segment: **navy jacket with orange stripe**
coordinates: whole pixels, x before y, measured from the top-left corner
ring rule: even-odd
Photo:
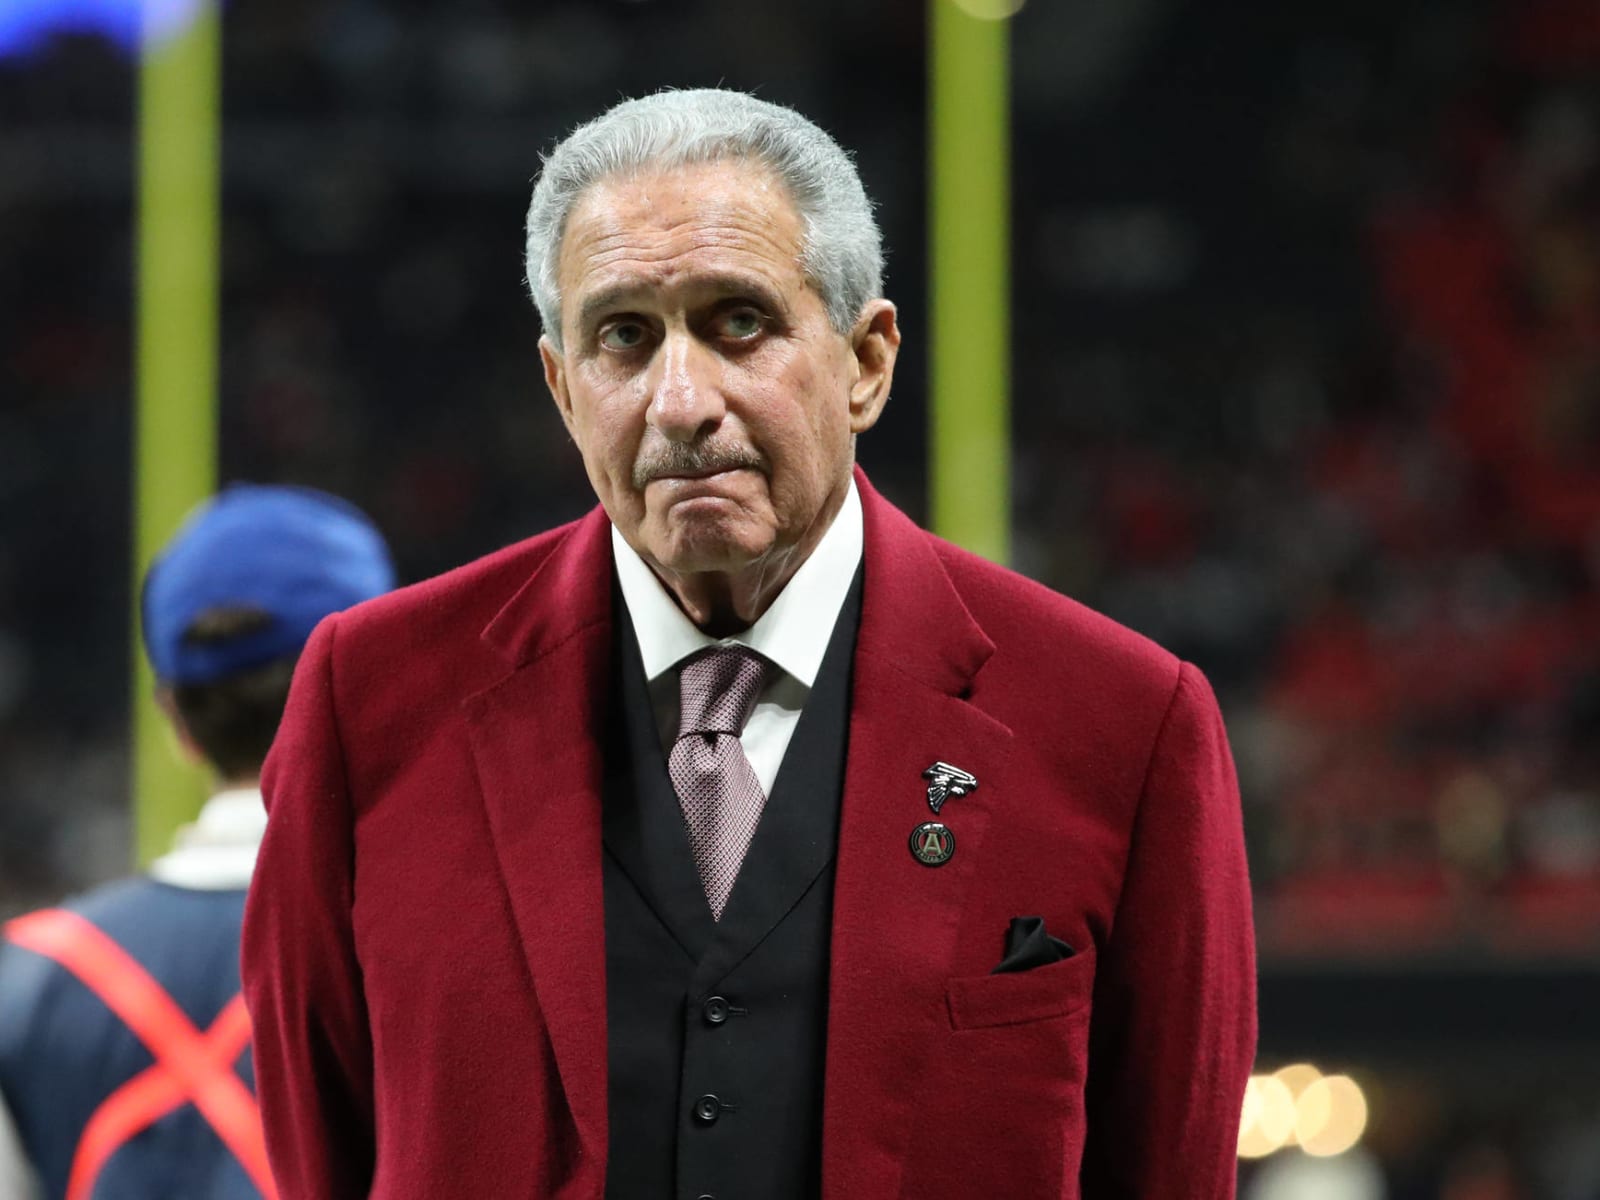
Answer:
[[[154,1057],[90,989],[53,960],[8,942],[0,942],[0,1097],[10,1112],[46,1200],[63,1198],[80,1137],[92,1115],[116,1089],[152,1064]],[[244,890],[198,890],[137,878],[105,886],[65,905],[107,933],[165,988],[197,1029],[205,1030],[239,990],[238,953]],[[179,1196],[221,1200],[259,1200],[260,1195],[237,1160],[193,1105],[185,1103],[128,1142],[108,1160],[91,1195],[116,1200],[168,1200]],[[238,1075],[253,1089],[249,1050],[234,1064]]]

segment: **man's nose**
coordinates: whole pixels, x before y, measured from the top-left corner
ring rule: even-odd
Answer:
[[[722,419],[726,412],[712,353],[686,332],[671,331],[664,339],[653,362],[650,404],[646,421],[671,441],[692,442],[708,434]]]

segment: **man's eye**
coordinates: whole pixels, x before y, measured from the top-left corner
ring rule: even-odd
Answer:
[[[601,333],[600,342],[606,349],[622,351],[636,348],[644,342],[646,334],[643,326],[636,322],[621,322],[607,328]]]
[[[734,309],[722,315],[719,321],[720,332],[725,336],[740,340],[752,338],[761,332],[765,323],[759,313],[750,309]]]

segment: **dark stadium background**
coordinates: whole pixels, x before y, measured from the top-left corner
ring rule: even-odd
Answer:
[[[1243,783],[1261,944],[1261,1071],[1304,1059],[1359,1081],[1371,1115],[1358,1150],[1316,1165],[1291,1150],[1243,1164],[1244,1195],[1288,1199],[1595,1200],[1600,1190],[1600,9],[1595,0],[1267,2],[1030,0],[1013,20],[1015,566],[1149,634],[1201,665],[1223,698]],[[907,350],[887,418],[860,446],[875,483],[914,513],[925,512],[925,12],[922,3],[765,5],[686,0],[237,1],[225,6],[221,391],[222,478],[306,482],[348,495],[376,515],[410,580],[435,573],[582,511],[589,491],[539,378],[536,317],[520,283],[520,221],[540,148],[616,98],[656,88],[724,83],[802,108],[855,150],[884,224]],[[0,65],[0,917],[49,901],[126,869],[134,66],[109,40],[62,34]]]

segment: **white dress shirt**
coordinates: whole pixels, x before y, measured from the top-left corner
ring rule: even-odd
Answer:
[[[741,737],[741,745],[764,790],[769,795],[803,707],[811,691],[840,612],[863,554],[862,506],[853,479],[840,510],[822,539],[760,618],[744,632],[722,639],[711,638],[693,625],[649,567],[612,526],[612,541],[618,578],[636,636],[664,753],[668,753],[676,738],[679,716],[679,663],[707,647],[738,644],[751,649],[781,669],[770,673]]]

